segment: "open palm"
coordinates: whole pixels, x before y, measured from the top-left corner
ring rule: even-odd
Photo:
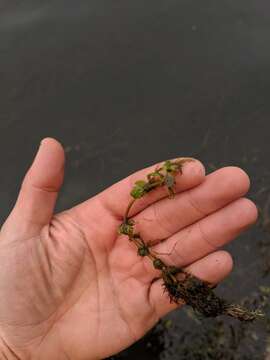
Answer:
[[[0,231],[0,331],[3,353],[8,359],[65,359],[80,360],[101,359],[118,352],[143,336],[161,317],[176,307],[163,292],[162,283],[148,259],[137,256],[136,250],[126,237],[116,234],[130,197],[130,191],[134,182],[145,177],[155,166],[139,171],[85,202],[59,214],[53,215],[57,194],[62,184],[64,171],[64,151],[56,140],[44,139],[34,162],[24,180],[16,205]],[[249,178],[241,169],[233,167],[223,168],[205,177],[202,164],[197,160],[184,165],[183,174],[176,177],[176,195],[174,200],[169,200],[165,189],[159,188],[148,194],[136,203],[131,213],[142,237],[153,245],[153,249],[168,263],[184,267],[197,276],[214,284],[222,280],[232,270],[232,259],[228,253],[217,249],[230,241],[255,221],[257,216],[256,207],[250,200],[243,198],[249,187]]]

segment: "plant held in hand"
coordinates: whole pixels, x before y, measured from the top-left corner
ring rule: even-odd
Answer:
[[[188,273],[183,269],[168,265],[158,257],[156,255],[136,231],[135,227],[135,223],[129,216],[130,210],[136,201],[157,188],[164,186],[168,189],[168,196],[173,199],[174,195],[175,176],[182,173],[182,168],[185,163],[194,160],[191,158],[181,158],[175,161],[167,161],[153,172],[147,175],[147,179],[136,181],[130,194],[131,200],[127,207],[122,224],[119,227],[118,232],[128,236],[129,240],[136,246],[138,255],[143,257],[147,256],[152,263],[154,268],[160,271],[160,275],[163,281],[164,290],[168,293],[171,302],[179,303],[183,302],[190,306],[196,311],[206,317],[216,317],[220,315],[227,315],[238,319],[241,321],[252,321],[265,315],[259,310],[250,310],[240,305],[234,304],[226,300],[219,298],[212,289],[210,284]]]

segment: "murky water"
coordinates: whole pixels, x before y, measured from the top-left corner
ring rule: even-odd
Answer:
[[[5,218],[14,202],[20,181],[41,138],[48,135],[57,137],[65,144],[68,156],[67,178],[59,204],[59,210],[68,207],[88,197],[136,169],[157,161],[181,155],[198,156],[210,170],[225,165],[239,165],[251,175],[252,185],[250,196],[258,203],[267,219],[270,190],[270,148],[269,144],[270,116],[270,32],[269,1],[225,1],[165,0],[75,1],[68,0],[40,1],[1,1],[0,8],[0,157],[3,173],[0,179],[1,221]],[[218,333],[223,332],[226,346],[235,350],[222,357],[235,360],[248,359],[247,354],[258,354],[258,359],[264,359],[267,343],[265,328],[258,327],[241,345],[236,346],[228,323],[222,324],[198,320],[187,311],[170,314],[170,325],[162,328],[161,335],[152,334],[118,357],[139,358],[193,359],[211,358],[212,354],[196,355],[189,348],[185,354],[181,344],[195,343],[200,347],[200,340],[209,345]],[[262,285],[269,285],[269,276],[263,276],[263,263],[268,257],[269,236],[259,225],[229,246],[235,261],[235,270],[219,289],[224,296],[234,299],[242,299]],[[241,334],[242,329],[235,328],[236,336]],[[215,334],[205,341],[207,332]]]

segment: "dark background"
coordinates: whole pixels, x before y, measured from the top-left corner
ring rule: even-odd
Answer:
[[[250,174],[252,182],[251,196],[257,203],[264,217],[268,214],[270,175],[269,117],[270,113],[270,4],[268,0],[161,0],[94,0],[90,1],[78,0],[30,1],[0,0],[0,161],[1,165],[0,190],[1,207],[0,220],[4,220],[14,203],[20,182],[42,138],[50,135],[60,140],[67,150],[67,176],[58,207],[63,209],[83,200],[137,169],[158,161],[179,156],[195,156],[201,159],[210,171],[220,166],[229,165],[241,166]],[[264,261],[260,245],[262,240],[270,240],[259,225],[230,246],[237,266],[232,275],[219,289],[228,297],[241,299],[262,284],[269,284],[269,277],[262,278],[261,266]],[[184,312],[171,314],[170,321],[174,324],[170,334],[160,336],[169,340],[170,344],[180,340],[174,335],[195,328],[193,316]],[[157,358],[152,340],[147,337],[143,341],[117,357],[139,358]],[[264,341],[254,340],[262,360],[267,346],[267,333]],[[247,359],[237,347],[230,359],[243,359]],[[177,348],[171,355],[168,346],[160,356],[172,359],[177,353]],[[198,328],[209,326],[207,322],[201,321]],[[190,354],[185,359],[196,359]],[[182,359],[180,352],[176,358]]]

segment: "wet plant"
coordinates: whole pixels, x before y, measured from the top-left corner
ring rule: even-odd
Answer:
[[[263,313],[259,309],[255,310],[250,310],[244,306],[232,303],[217,296],[210,284],[186,272],[184,269],[168,265],[152,251],[150,246],[145,242],[135,228],[135,222],[130,216],[130,212],[135,202],[143,197],[148,193],[160,187],[166,187],[170,198],[174,197],[175,178],[177,174],[182,175],[182,171],[184,164],[194,160],[191,158],[181,158],[174,161],[167,160],[163,165],[157,167],[155,171],[147,175],[147,179],[136,181],[130,193],[131,199],[128,205],[121,224],[118,229],[119,234],[123,234],[128,236],[129,241],[137,247],[137,255],[143,257],[148,257],[152,263],[154,268],[160,271],[160,276],[163,281],[163,286],[168,295],[171,302],[179,303],[183,302],[191,307],[197,312],[207,317],[216,317],[220,315],[227,315],[242,321],[251,321],[263,317]]]

